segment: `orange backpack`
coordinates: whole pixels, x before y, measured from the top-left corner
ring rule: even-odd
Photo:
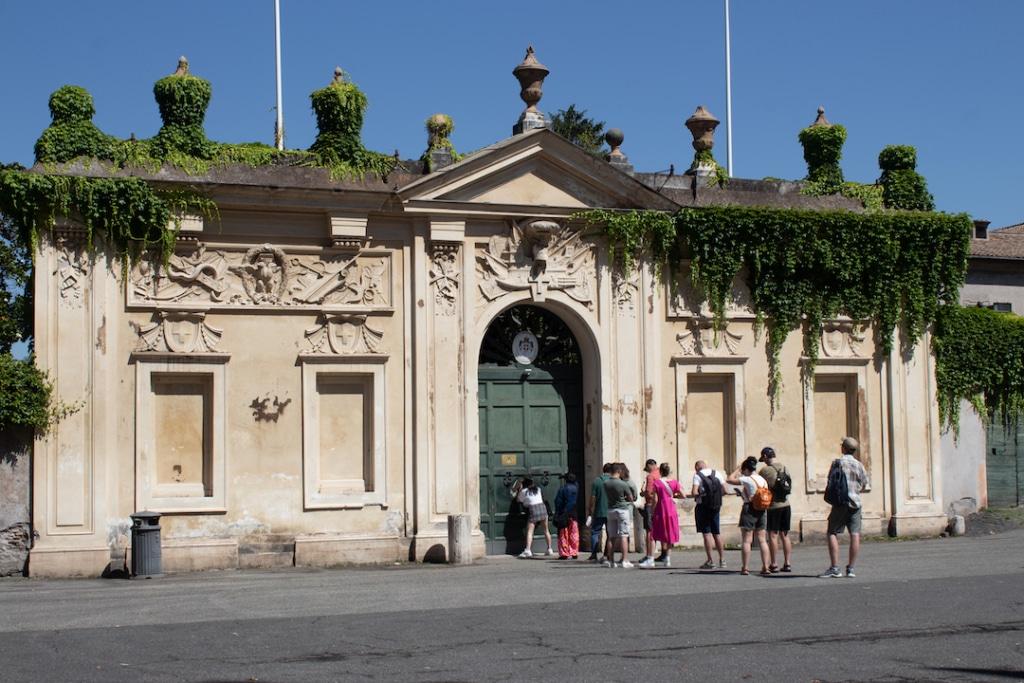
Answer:
[[[752,509],[758,511],[763,511],[769,508],[773,500],[773,496],[772,492],[769,488],[761,486],[754,480],[757,487],[755,493],[751,496],[750,503]]]

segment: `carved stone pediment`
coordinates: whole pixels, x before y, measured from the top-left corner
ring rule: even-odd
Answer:
[[[392,304],[390,254],[327,250],[317,253],[288,254],[285,249],[268,244],[247,248],[208,250],[205,244],[196,244],[192,250],[171,256],[166,266],[145,260],[136,264],[129,278],[128,297],[129,305],[154,308],[169,304],[200,304],[205,308],[223,308],[262,307],[279,309],[298,308],[389,308]]]
[[[596,265],[593,244],[583,240],[579,231],[574,231],[554,221],[544,220],[531,220],[521,222],[511,221],[509,236],[493,235],[484,248],[477,250],[477,269],[480,291],[484,305],[512,292],[528,290],[534,302],[543,302],[550,291],[561,291],[574,300],[592,309],[596,290]]]
[[[863,354],[861,346],[865,339],[866,325],[851,321],[827,321],[822,325],[821,340],[821,353],[826,357],[834,358],[853,357],[861,357]]]
[[[736,355],[743,335],[730,331],[728,321],[726,321],[723,328],[716,333],[713,319],[708,317],[698,317],[690,320],[688,324],[690,330],[677,334],[677,340],[684,356],[723,356]]]
[[[205,320],[206,312],[158,312],[153,322],[137,328],[138,340],[135,351],[142,352],[179,353],[186,354],[219,352],[218,347],[223,331],[208,324]]]
[[[382,354],[381,343],[384,333],[370,326],[367,315],[323,314],[320,318],[317,325],[306,330],[305,337],[308,344],[307,353],[347,355],[358,354]]]

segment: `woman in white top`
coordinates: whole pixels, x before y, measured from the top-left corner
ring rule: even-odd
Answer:
[[[547,508],[544,502],[541,489],[529,478],[525,478],[512,486],[511,494],[526,510],[528,514],[528,520],[526,532],[526,549],[517,557],[522,558],[532,558],[532,545],[535,526],[541,524],[547,544],[546,556],[553,556],[552,539],[547,523],[548,517]]]
[[[769,576],[769,549],[766,538],[767,518],[767,508],[758,510],[752,506],[751,501],[760,487],[767,489],[767,481],[756,473],[757,459],[749,456],[740,465],[727,479],[727,483],[737,486],[744,501],[740,516],[739,524],[742,534],[742,560],[741,575],[749,575],[748,564],[751,551],[752,537],[756,534],[760,550],[762,565],[761,576]]]

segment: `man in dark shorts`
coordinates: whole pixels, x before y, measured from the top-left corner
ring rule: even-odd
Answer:
[[[599,550],[602,546],[601,541],[602,532],[605,527],[608,515],[608,508],[607,499],[604,488],[604,484],[610,477],[612,463],[604,463],[602,474],[593,481],[587,509],[587,525],[590,529],[591,551],[589,560],[597,563]]]
[[[784,465],[779,462],[773,448],[766,447],[761,450],[760,461],[766,465],[758,472],[767,482],[769,489],[773,491],[773,501],[767,512],[767,528],[770,558],[770,572],[791,572],[791,563],[792,543],[788,536],[791,526],[791,507],[787,497],[782,497],[776,489],[776,484],[781,473],[788,473]],[[782,543],[783,564],[780,568],[777,562],[778,547]]]
[[[833,463],[832,468],[838,468],[838,474],[845,478],[847,493],[847,500],[833,504],[827,522],[827,528],[830,568],[819,577],[824,578],[837,578],[844,575],[839,568],[839,545],[838,536],[848,529],[850,537],[849,554],[845,574],[847,578],[855,578],[855,563],[859,552],[862,526],[862,504],[861,493],[870,490],[870,480],[864,467],[857,457],[859,442],[854,437],[844,437],[841,443],[842,456]],[[832,473],[830,468],[830,481]]]
[[[721,472],[710,469],[702,459],[695,463],[695,473],[693,478],[691,495],[696,499],[695,513],[696,531],[702,533],[707,560],[700,568],[706,570],[716,568],[712,556],[712,544],[717,550],[719,569],[724,569],[726,565],[724,559],[724,546],[720,532],[720,515],[721,497],[724,490],[725,477]],[[706,499],[712,496],[701,495],[713,487],[717,487],[717,495],[714,501]]]

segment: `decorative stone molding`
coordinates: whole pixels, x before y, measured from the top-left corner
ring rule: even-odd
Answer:
[[[544,302],[549,291],[560,291],[589,309],[593,309],[596,286],[596,272],[594,245],[583,241],[580,231],[574,231],[551,220],[531,220],[520,223],[513,219],[509,236],[493,235],[485,248],[478,249],[476,255],[480,292],[484,300],[480,303],[485,304],[516,291],[529,290],[534,302]]]
[[[708,317],[692,318],[689,324],[691,329],[686,332],[677,334],[676,338],[682,350],[684,356],[707,356],[736,355],[741,340],[743,335],[729,331],[727,321],[716,335],[713,319]]]
[[[370,326],[366,315],[333,315],[324,313],[321,317],[317,325],[306,330],[305,335],[309,348],[306,353],[347,355],[362,354],[383,354],[381,347],[383,332]]]
[[[208,324],[205,320],[206,312],[158,312],[155,316],[157,320],[137,329],[139,339],[134,352],[180,353],[184,354],[207,353],[216,353],[220,351],[218,347],[223,331]]]
[[[629,274],[624,274],[616,269],[612,277],[613,299],[618,310],[625,315],[634,316],[640,294],[640,272],[634,269]]]
[[[89,259],[78,233],[66,232],[57,237],[55,246],[57,263],[55,272],[61,307],[73,309],[81,308],[83,304],[84,290],[86,280],[90,269]]]
[[[435,309],[440,315],[451,316],[455,314],[458,302],[458,295],[461,279],[461,274],[459,258],[459,243],[447,242],[432,242],[431,262],[429,274],[430,284],[434,288]]]
[[[169,305],[197,304],[204,308],[229,309],[256,307],[278,309],[301,308],[321,310],[327,308],[389,309],[392,301],[390,253],[340,252],[336,250],[325,250],[318,254],[305,253],[290,255],[284,249],[267,244],[249,248],[209,250],[205,244],[198,243],[188,252],[171,256],[166,266],[146,259],[137,263],[129,276],[128,303],[132,307],[159,308]]]
[[[820,342],[822,356],[833,358],[844,358],[859,357],[863,355],[861,345],[865,339],[865,325],[851,321],[828,321],[823,324]]]
[[[366,230],[368,222],[367,216],[363,215],[331,214],[329,220],[332,245],[336,248],[351,252],[357,252],[362,248],[366,238]]]
[[[683,262],[678,271],[668,278],[668,316],[676,318],[711,317],[712,313],[704,293],[701,288],[692,282],[690,262]],[[727,318],[751,319],[755,317],[751,295],[749,289],[744,282],[742,274],[734,279],[730,292],[726,299],[726,314]]]

